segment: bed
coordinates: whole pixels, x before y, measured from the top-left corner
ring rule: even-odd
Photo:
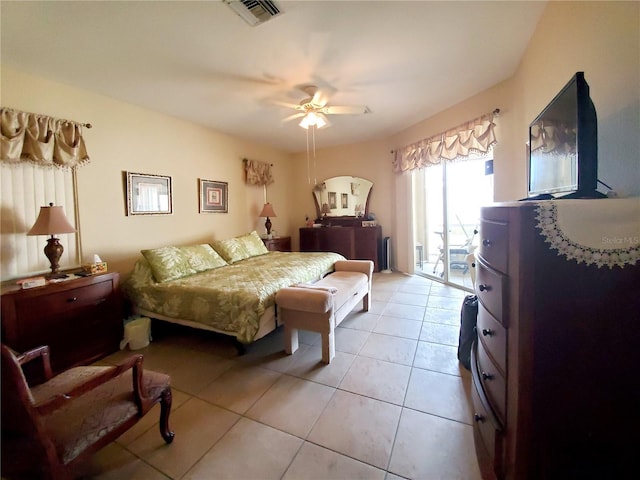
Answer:
[[[157,319],[234,336],[240,344],[249,344],[277,328],[278,324],[275,305],[275,294],[280,288],[296,284],[316,281],[332,271],[336,260],[344,260],[343,256],[336,253],[288,252],[268,252],[256,232],[241,237],[200,245],[143,250],[143,256],[136,262],[132,275],[123,283],[123,291],[132,303],[134,313]]]

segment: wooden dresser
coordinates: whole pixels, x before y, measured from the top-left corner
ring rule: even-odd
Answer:
[[[300,228],[300,252],[333,252],[338,253],[349,259],[370,260],[374,261],[374,271],[379,271],[382,236],[381,226],[370,227],[354,226],[332,226],[316,228]]]
[[[3,290],[1,299],[2,325],[2,341],[15,350],[21,352],[40,345],[49,345],[52,370],[58,372],[78,364],[87,364],[116,351],[123,336],[123,318],[122,303],[118,288],[119,273],[107,273],[50,284],[45,286],[22,290],[18,289]]]
[[[484,479],[581,479],[628,478],[629,469],[636,466],[637,449],[640,439],[640,391],[637,366],[640,359],[640,264],[608,267],[579,263],[552,250],[536,226],[537,206],[528,202],[504,204],[482,208],[477,267],[476,293],[479,299],[477,338],[472,355],[472,399],[475,413],[474,433],[476,450]],[[637,248],[640,238],[628,237],[626,241]]]

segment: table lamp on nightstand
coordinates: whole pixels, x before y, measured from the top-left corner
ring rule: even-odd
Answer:
[[[59,239],[54,237],[55,234],[68,233],[72,233],[76,232],[74,226],[69,223],[63,211],[63,207],[50,203],[49,206],[41,206],[39,215],[34,225],[26,235],[51,235],[44,249],[45,256],[49,259],[50,263],[51,273],[46,276],[48,278],[63,278],[67,275],[59,273],[59,261],[64,251],[63,246],[59,243]]]
[[[271,228],[272,224],[269,217],[276,217],[275,211],[270,203],[265,203],[261,212],[259,215],[261,217],[266,217],[265,226],[268,238],[271,234]]]

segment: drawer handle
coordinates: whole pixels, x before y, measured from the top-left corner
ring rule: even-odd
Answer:
[[[491,290],[491,286],[489,285],[484,284],[480,284],[478,288],[479,288],[480,292],[482,292],[487,291],[487,292]]]
[[[67,302],[71,303],[74,302],[75,302],[79,299],[76,297],[71,297],[67,299]]]
[[[483,336],[488,336],[490,337],[494,335],[495,333],[496,332],[490,329],[484,329],[484,327],[481,331]]]
[[[487,247],[491,246],[492,242],[491,241],[487,239],[483,239],[482,241],[482,245],[486,247]]]
[[[483,379],[484,380],[486,381],[491,380],[495,377],[494,376],[493,374],[489,374],[485,372],[482,372],[481,375]]]
[[[480,423],[484,422],[485,418],[485,417],[477,413],[474,413],[474,420],[479,423]]]

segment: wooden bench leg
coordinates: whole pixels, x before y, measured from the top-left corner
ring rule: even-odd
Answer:
[[[291,327],[289,323],[285,322],[284,328],[285,344],[285,352],[288,354],[293,354],[297,350],[299,346],[298,335],[298,329]]]
[[[371,299],[369,294],[368,294],[363,297],[363,311],[367,312],[370,310],[371,304]]]
[[[335,356],[335,337],[334,330],[332,329],[327,333],[321,333],[322,341],[322,361],[328,365]]]

